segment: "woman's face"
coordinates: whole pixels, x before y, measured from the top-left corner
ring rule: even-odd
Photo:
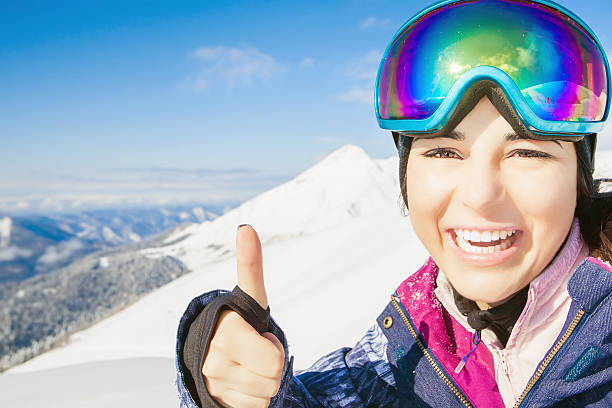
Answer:
[[[485,96],[448,137],[416,138],[413,142],[407,163],[406,183],[409,213],[414,229],[434,260],[458,292],[480,304],[494,305],[503,301],[528,284],[549,264],[564,241],[571,227],[577,196],[577,161],[573,142],[521,139]]]

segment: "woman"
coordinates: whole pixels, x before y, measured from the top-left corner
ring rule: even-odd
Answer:
[[[570,12],[548,1],[488,0],[439,2],[415,16],[396,34],[383,57],[377,81],[377,115],[381,127],[392,131],[399,154],[402,195],[415,230],[431,256],[424,266],[400,284],[376,323],[354,347],[333,351],[303,372],[293,374],[284,334],[269,317],[261,264],[261,249],[254,229],[244,225],[237,232],[238,285],[233,292],[213,291],[193,300],[180,323],[178,338],[178,384],[183,406],[280,407],[472,407],[612,406],[612,223],[610,194],[597,193],[598,185],[592,178],[596,134],[606,119],[610,103],[609,67],[601,47],[586,25]]]

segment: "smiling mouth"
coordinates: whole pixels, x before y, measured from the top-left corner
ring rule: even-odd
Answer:
[[[458,247],[467,252],[478,254],[491,254],[504,251],[512,246],[516,240],[519,230],[505,231],[474,231],[458,229],[454,229],[450,232]]]

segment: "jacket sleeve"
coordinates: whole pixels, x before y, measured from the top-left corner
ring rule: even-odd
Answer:
[[[271,317],[272,332],[282,342],[285,352],[285,361],[280,389],[277,395],[271,399],[270,407],[276,408],[337,407],[364,407],[368,406],[387,407],[395,407],[395,383],[386,355],[386,339],[376,323],[372,326],[353,348],[342,348],[325,355],[308,369],[293,373],[293,356],[289,357],[288,343],[283,332]],[[181,407],[186,408],[200,407],[196,388],[184,361],[183,349],[191,325],[210,302],[218,296],[229,292],[225,290],[215,290],[204,294],[192,300],[179,323],[176,352],[177,384]]]

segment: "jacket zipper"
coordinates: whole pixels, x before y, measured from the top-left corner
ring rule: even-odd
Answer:
[[[583,317],[585,312],[583,310],[579,310],[562,337],[548,353],[530,380],[525,389],[513,407],[518,408],[536,383],[552,360],[561,348],[567,341]],[[454,384],[445,374],[430,354],[406,316],[393,296],[391,296],[392,303],[404,321],[414,339],[421,350],[436,372],[440,377],[463,403],[467,407],[473,407],[467,398]]]
[[[438,375],[447,385],[466,407],[473,408],[473,406],[464,394],[459,389],[448,377],[440,367],[431,355],[423,343],[412,325],[393,296],[391,296],[392,303],[404,321],[414,339],[419,347],[421,351],[432,366]]]
[[[528,383],[525,389],[513,407],[518,408],[524,400],[533,387],[537,382],[549,364],[561,348],[569,338],[581,320],[585,313],[583,310],[579,310],[562,337],[548,353]]]

